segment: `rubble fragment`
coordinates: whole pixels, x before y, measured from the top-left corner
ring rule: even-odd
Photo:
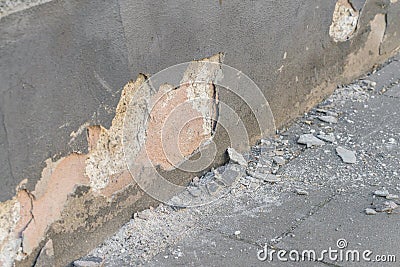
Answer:
[[[382,204],[379,204],[375,205],[375,210],[378,212],[384,212],[391,213],[393,210],[398,208],[398,206],[395,202],[391,201],[387,201]]]
[[[366,214],[369,215],[376,215],[377,213],[374,209],[370,208],[366,208],[365,211]]]
[[[250,176],[265,182],[274,183],[281,181],[281,179],[277,176],[273,174],[264,174],[257,172],[247,171],[247,174]]]
[[[395,194],[388,194],[386,197],[386,199],[391,200],[395,199],[399,199],[399,196]]]
[[[325,144],[325,142],[319,139],[312,134],[304,134],[300,136],[297,142],[297,143],[307,145],[307,149],[308,148],[315,146],[321,146]]]
[[[385,189],[380,189],[382,190],[378,190],[374,191],[374,195],[376,196],[383,197],[388,197],[386,196],[390,195],[389,191]]]
[[[215,182],[216,181],[213,181],[209,182],[206,186],[209,194],[213,196],[217,194],[221,188],[222,187]]]
[[[324,122],[335,124],[338,123],[338,119],[337,118],[333,116],[326,115],[324,116],[318,116],[318,119]]]
[[[243,156],[243,155],[239,153],[233,148],[228,148],[227,150],[230,158],[234,163],[238,163],[239,165],[247,167],[247,162]]]
[[[344,163],[355,164],[356,162],[356,156],[354,151],[349,150],[342,147],[337,147],[336,150],[337,153]]]
[[[226,186],[231,186],[244,174],[244,170],[243,166],[235,164],[228,164],[222,173],[215,172],[215,178],[220,181]]]
[[[82,258],[78,260],[74,261],[74,263],[73,263],[75,267],[99,267],[103,266],[103,264],[104,260],[102,258],[98,257],[85,257],[87,258]]]
[[[199,197],[202,193],[201,189],[197,187],[188,187],[187,190],[191,196],[192,195],[194,197]]]
[[[308,196],[309,195],[308,191],[302,189],[296,188],[295,191],[295,193],[299,195],[303,195]]]
[[[321,134],[317,135],[318,138],[322,140],[330,143],[334,143],[336,141],[335,137],[333,133],[329,133],[331,134]]]
[[[276,157],[273,157],[274,162],[278,165],[280,166],[285,164],[286,162],[286,161],[283,157],[279,156],[274,156]]]

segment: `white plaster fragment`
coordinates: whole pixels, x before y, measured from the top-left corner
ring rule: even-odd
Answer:
[[[335,9],[333,15],[332,23],[329,30],[329,34],[335,42],[344,42],[350,39],[353,35],[357,27],[359,15],[359,12],[353,8],[351,4],[346,0],[338,0],[336,4]]]

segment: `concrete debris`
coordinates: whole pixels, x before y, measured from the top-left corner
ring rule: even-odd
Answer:
[[[335,112],[323,109],[316,109],[316,112],[323,113],[326,115],[336,117],[340,116],[339,115],[339,114]]]
[[[225,185],[227,186],[231,186],[244,174],[244,170],[243,166],[234,164],[228,164],[222,173],[215,172],[215,178],[220,181]]]
[[[135,218],[131,220],[118,231],[114,236],[107,239],[97,248],[90,253],[89,257],[99,257],[105,259],[104,266],[143,266],[145,262],[167,247],[175,241],[185,236],[196,223],[194,210],[184,209],[177,210],[170,206],[160,204],[159,206],[151,210],[151,219],[147,220],[139,220]]]
[[[304,195],[308,196],[309,195],[308,191],[302,189],[296,188],[295,191],[296,194],[300,195]]]
[[[248,188],[250,189],[248,190],[253,192],[257,190],[260,186],[260,181],[259,181],[255,179],[256,180],[253,180],[250,184]]]
[[[379,204],[375,205],[375,210],[378,212],[384,212],[391,213],[393,210],[398,208],[398,206],[395,202],[391,201],[387,201],[382,204]]]
[[[390,195],[389,191],[385,189],[380,189],[382,190],[378,190],[374,191],[374,195],[377,196],[382,197],[386,197]]]
[[[147,209],[148,210],[144,210],[138,213],[137,213],[136,217],[141,219],[146,220],[150,219],[151,214],[151,210]]]
[[[341,147],[337,147],[336,150],[337,153],[344,163],[355,164],[356,162],[356,157],[355,152]]]
[[[297,142],[297,143],[307,145],[307,149],[308,148],[315,146],[321,146],[325,144],[325,142],[319,139],[312,134],[304,134],[300,136]]]
[[[317,118],[322,121],[325,122],[334,124],[338,123],[338,119],[336,117],[332,116],[325,115],[327,116],[318,116]]]
[[[221,186],[214,181],[210,181],[212,182],[209,182],[206,186],[207,189],[209,194],[213,196],[217,194],[221,188]]]
[[[276,157],[273,157],[274,162],[278,165],[280,166],[285,164],[286,162],[286,160],[282,157],[278,156],[274,156]]]
[[[272,144],[270,140],[266,139],[261,139],[260,142],[261,145],[270,146]]]
[[[73,263],[75,267],[99,267],[103,266],[104,261],[102,258],[98,257],[87,257],[74,261]]]
[[[353,6],[347,1],[337,1],[333,15],[332,23],[329,29],[329,34],[335,42],[344,42],[350,39],[353,35],[356,30],[359,16],[359,12],[353,8]]]
[[[247,167],[247,162],[243,156],[243,155],[239,153],[233,148],[228,148],[227,150],[230,158],[234,163],[238,163],[239,165]]]
[[[388,194],[386,197],[386,199],[390,200],[399,199],[399,196],[395,194]]]
[[[181,198],[177,196],[173,196],[171,199],[169,204],[172,206],[176,206],[177,207],[182,206],[182,200]]]
[[[335,137],[333,133],[329,133],[331,134],[321,134],[317,135],[318,138],[322,140],[330,143],[334,143],[336,141]]]
[[[338,113],[330,111],[328,111],[327,110],[326,115],[336,117],[340,116],[339,115]]]
[[[374,81],[366,80],[361,80],[362,83],[369,88],[376,88],[374,87],[378,84]]]
[[[396,139],[392,138],[389,138],[388,140],[388,144],[397,144],[397,143]]]
[[[200,179],[200,178],[196,176],[196,177],[193,178],[192,183],[196,184],[199,183]]]
[[[248,178],[247,176],[245,180],[244,178],[240,179],[240,182],[243,186],[248,187],[249,187],[251,183],[250,179],[246,179]]]
[[[273,161],[271,157],[274,157],[272,156],[265,155],[261,155],[260,154],[259,159],[258,165],[264,167],[272,167],[273,165]]]
[[[387,201],[383,203],[385,204],[383,205],[385,205],[389,208],[393,210],[399,207],[398,206],[394,201]]]
[[[183,256],[184,256],[183,252],[180,251],[180,249],[176,249],[178,250],[174,250],[172,253],[172,255],[173,255],[175,259],[177,259]]]
[[[187,190],[191,196],[192,195],[193,197],[197,197],[201,196],[202,192],[202,190],[200,188],[196,187],[188,187]]]
[[[264,165],[258,164],[257,165],[255,171],[262,174],[266,174],[271,173],[272,162],[268,162],[268,164],[262,164]]]
[[[370,208],[366,208],[365,211],[366,214],[369,215],[376,215],[377,213],[374,209]]]
[[[326,114],[327,110],[320,108],[315,109],[316,112],[322,113]]]
[[[274,183],[282,181],[281,180],[281,178],[273,174],[268,174],[265,176],[264,177],[263,181],[270,183]],[[256,176],[255,178],[257,178]]]
[[[278,176],[271,174],[265,174],[257,172],[253,172],[248,170],[247,173],[250,176],[265,182],[274,183],[281,181],[281,180]]]

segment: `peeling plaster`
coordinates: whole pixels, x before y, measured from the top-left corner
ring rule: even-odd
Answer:
[[[111,126],[108,130],[100,125],[90,126],[87,122],[80,126],[78,130],[71,133],[71,142],[87,129],[88,154],[71,154],[54,162],[50,159],[45,161],[46,166],[42,171],[41,179],[37,183],[34,191],[30,192],[24,188],[25,179],[17,189],[17,195],[11,200],[0,204],[0,266],[11,266],[15,260],[22,260],[34,253],[40,253],[39,245],[43,243],[51,226],[55,232],[74,231],[82,227],[93,229],[110,220],[118,211],[105,217],[99,218],[88,224],[87,218],[96,216],[105,207],[110,204],[114,196],[123,195],[125,191],[136,186],[126,165],[122,141],[125,133],[136,137],[129,150],[134,152],[139,160],[146,155],[146,148],[162,147],[162,140],[151,138],[161,133],[159,127],[165,121],[166,111],[189,101],[191,107],[183,117],[188,118],[198,118],[183,129],[184,134],[180,140],[184,156],[189,155],[195,151],[202,140],[212,137],[213,124],[218,112],[215,103],[210,106],[209,100],[218,98],[213,82],[219,71],[219,64],[191,64],[185,73],[179,88],[174,89],[164,84],[157,93],[146,82],[147,76],[142,74],[134,81],[130,81],[123,89]],[[123,203],[117,204],[122,208],[135,202],[144,195],[136,188],[134,195],[127,196]],[[149,156],[157,165],[168,160],[165,155],[155,153]],[[74,191],[81,186],[89,188],[83,197],[74,197]],[[221,63],[222,53],[202,61]],[[87,210],[83,201],[95,203]],[[151,111],[148,110],[152,101],[158,101]],[[154,119],[160,124],[151,124],[146,121]],[[192,81],[204,81],[204,84],[196,85]],[[196,101],[204,99],[209,102]],[[74,215],[80,213],[80,218]],[[128,115],[129,121],[125,120]]]
[[[14,234],[15,232],[16,226],[20,218],[20,209],[21,211],[20,203],[14,197],[14,199],[4,202],[1,207],[0,212],[0,266],[12,266],[17,253],[20,246],[20,239]]]
[[[77,185],[83,185],[88,184],[88,180],[84,173],[84,163],[85,155],[76,154],[72,154],[67,157],[58,160],[55,164],[51,163],[42,171],[42,179],[46,182],[38,182],[34,190],[31,194],[34,195],[32,213],[33,218],[22,232],[22,246],[24,254],[30,254],[34,249],[38,247],[50,225],[60,218],[62,211],[65,207],[69,194],[73,193]]]
[[[130,101],[135,93],[135,98],[144,99],[148,100],[151,96],[151,91],[146,89],[149,87],[141,87],[147,78],[145,75],[139,75],[138,79],[134,82],[130,81],[123,89],[120,100],[117,106],[114,119],[109,130],[97,125],[96,142],[93,142],[93,138],[89,137],[89,144],[90,152],[86,162],[85,174],[89,177],[91,187],[95,192],[105,188],[109,183],[110,179],[123,172],[127,169],[125,161],[122,139],[123,137],[124,121]],[[132,118],[137,118],[137,122],[130,122],[130,133],[137,136],[138,142],[132,145],[135,146],[129,150],[134,151],[139,151],[144,141],[145,126],[144,121],[140,119],[140,114],[133,114]],[[148,112],[145,104],[141,108],[135,111],[138,113],[147,114]],[[89,129],[89,135],[93,135],[93,130]],[[142,96],[137,97],[137,93]],[[144,90],[139,91],[140,88]]]
[[[156,100],[151,111],[147,131],[147,138],[153,142],[146,142],[145,152],[153,164],[157,165],[166,170],[172,170],[200,147],[202,143],[211,140],[218,114],[218,95],[215,87],[213,83],[217,78],[220,73],[220,69],[223,58],[223,54],[221,53],[209,58],[189,64],[180,81],[180,86],[176,88],[171,88],[171,86],[164,84],[153,98]]]
[[[71,138],[68,144],[71,144],[78,136],[84,132],[86,128],[90,125],[89,122],[86,122],[80,126],[76,132],[74,131],[70,133],[70,136]]]
[[[335,42],[344,42],[350,39],[353,35],[356,30],[358,22],[359,13],[352,5],[348,0],[338,0],[335,6],[335,9],[333,14],[332,23],[329,29],[329,34]]]
[[[0,266],[12,266],[14,261],[22,259],[24,255],[22,249],[22,242],[21,235],[26,226],[31,222],[33,217],[31,213],[32,211],[32,198],[26,190],[23,189],[18,191],[17,195],[11,200],[1,203],[0,208]]]
[[[88,183],[83,171],[84,155],[72,154],[53,163],[50,159],[46,161],[47,167],[42,170],[42,179],[37,183],[34,192],[28,192],[21,183],[17,190],[17,195],[11,200],[0,204],[0,266],[12,266],[13,260],[21,260],[32,253],[44,239],[45,235],[51,224],[60,219],[62,211],[66,205],[69,194],[74,191],[76,185]],[[22,183],[26,183],[25,179]]]
[[[211,135],[212,131],[212,118],[216,119],[214,114],[212,114],[213,110],[211,109],[207,103],[210,99],[216,98],[215,88],[213,84],[220,71],[220,64],[209,64],[207,62],[222,63],[223,58],[223,54],[218,54],[210,58],[201,62],[191,65],[186,72],[180,84],[189,84],[187,90],[187,96],[188,100],[192,102],[193,107],[203,115],[204,121],[203,125],[204,135]]]

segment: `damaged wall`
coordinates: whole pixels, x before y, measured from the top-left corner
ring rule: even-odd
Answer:
[[[146,165],[144,158],[148,157],[152,164],[159,165],[163,170],[172,171],[179,162],[172,158],[167,158],[168,151],[162,151],[163,142],[171,143],[161,138],[161,130],[166,131],[168,136],[175,136],[176,132],[165,127],[170,110],[187,102],[191,104],[179,112],[179,118],[188,123],[179,132],[186,142],[179,142],[183,158],[189,156],[198,149],[202,141],[212,138],[213,126],[209,118],[214,117],[216,106],[190,100],[201,95],[201,99],[215,99],[216,95],[213,83],[222,62],[222,53],[212,57],[204,59],[198,64],[190,65],[183,75],[179,88],[164,83],[160,88],[154,88],[148,83],[146,75],[140,74],[136,80],[129,82],[124,87],[111,124],[109,129],[97,125],[87,126],[88,154],[73,153],[54,162],[50,159],[45,160],[46,165],[33,191],[26,190],[27,180],[23,180],[17,188],[17,195],[13,199],[3,203],[0,223],[4,232],[0,232],[0,265],[10,267],[15,259],[21,265],[30,265],[38,253],[42,255],[51,251],[54,264],[62,266],[66,264],[65,250],[69,248],[72,260],[77,254],[74,241],[68,246],[63,245],[60,253],[60,241],[53,242],[52,235],[61,234],[63,239],[71,233],[93,231],[116,218],[120,222],[126,221],[130,216],[129,210],[134,210],[139,199],[144,199],[143,189],[135,183],[141,174],[140,170],[128,169],[125,158],[128,152],[134,152],[128,156],[136,165],[141,167]],[[173,182],[181,185],[187,181],[187,177],[179,175]],[[190,81],[200,81],[202,76],[207,78],[207,83],[194,84]],[[176,191],[166,190],[166,199],[171,198]],[[144,173],[144,177],[148,183],[152,178]],[[133,142],[123,143],[124,138],[130,138]],[[80,245],[80,250],[89,249],[89,246]],[[126,212],[125,216],[121,216],[119,210]],[[175,127],[178,119],[172,118]],[[215,63],[208,68],[207,62]],[[40,249],[45,242],[44,250]]]
[[[130,143],[131,157],[141,163],[144,148],[151,152],[148,156],[161,173],[177,184],[184,184],[196,175],[173,168],[186,156],[193,154],[202,142],[211,138],[217,143],[219,153],[212,164],[219,164],[226,160],[222,152],[229,144],[227,134],[221,129],[214,133],[215,126],[210,118],[219,118],[216,103],[202,103],[186,107],[186,118],[194,118],[177,140],[182,154],[168,158],[160,148],[162,130],[167,112],[181,103],[203,94],[212,99],[220,99],[234,108],[247,122],[252,142],[261,135],[252,122],[251,111],[230,91],[217,91],[212,82],[196,88],[188,81],[201,74],[201,69],[190,69],[180,80],[185,86],[174,88],[167,84],[153,90],[145,84],[146,76],[138,73],[154,74],[174,64],[202,58],[221,64],[222,58],[221,50],[225,55],[224,62],[249,75],[258,85],[269,102],[278,127],[283,126],[333,91],[338,83],[347,82],[371,69],[399,49],[400,2],[392,0],[314,1],[232,1],[186,2],[171,1],[156,3],[151,8],[145,2],[122,0],[105,3],[101,1],[70,1],[56,0],[0,18],[0,174],[0,259],[1,265],[10,266],[15,259],[20,266],[31,266],[44,246],[42,254],[54,254],[55,266],[64,266],[70,261],[86,253],[106,236],[111,234],[136,211],[157,203],[137,186],[123,159],[123,121],[128,114],[132,119],[128,128],[137,141]],[[211,81],[215,78],[216,70],[208,68],[205,75]],[[126,105],[133,96],[136,100],[135,108],[127,111]],[[154,174],[143,169],[137,176],[149,177]],[[173,144],[177,139],[173,135],[166,143]],[[174,151],[176,147],[172,145],[167,150]],[[127,82],[134,77],[138,77],[135,81]],[[172,193],[166,190],[166,196]]]

